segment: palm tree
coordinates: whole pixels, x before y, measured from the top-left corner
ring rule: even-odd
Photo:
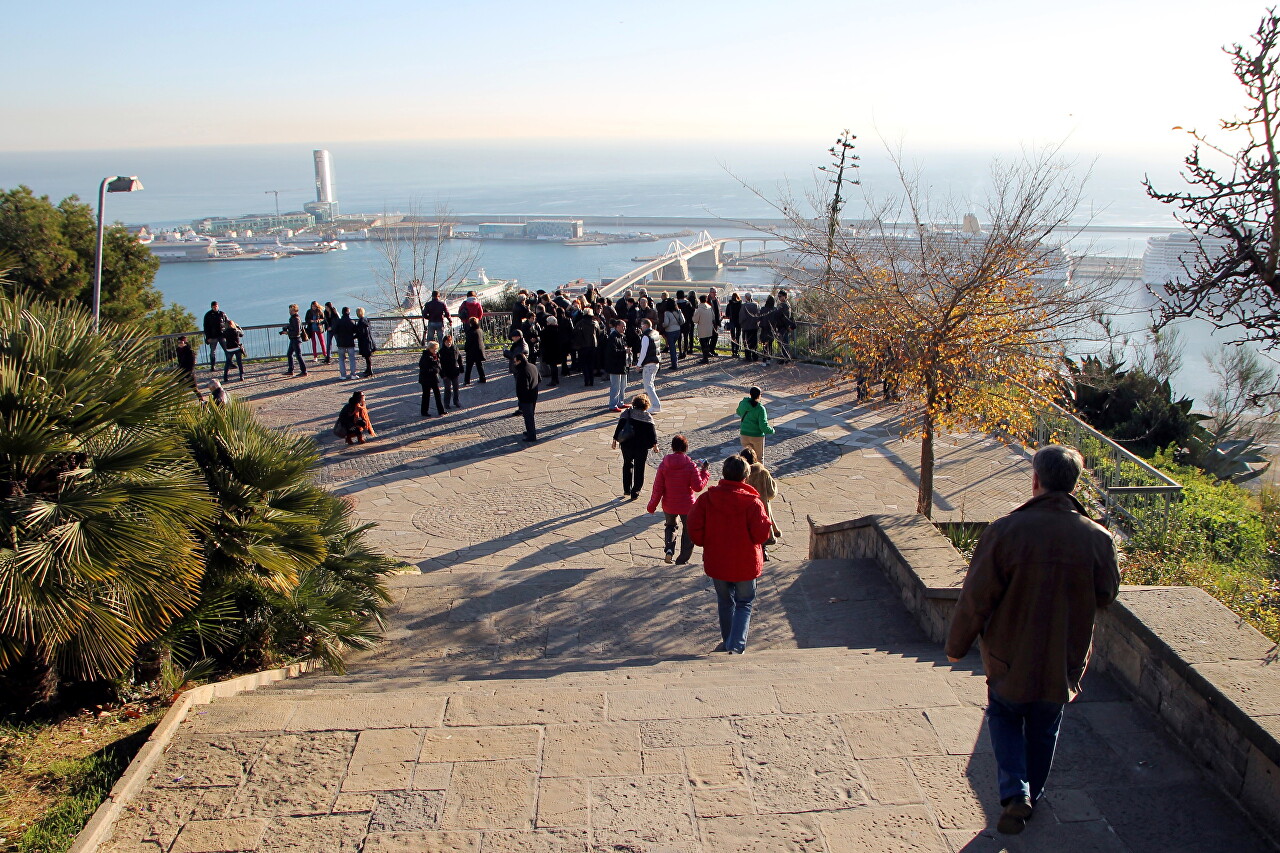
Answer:
[[[318,453],[312,440],[264,426],[247,406],[235,400],[227,406],[191,410],[183,421],[188,447],[219,509],[204,533],[205,574],[201,584],[201,605],[173,627],[161,644],[184,667],[215,652],[237,666],[262,666],[302,657],[317,657],[339,670],[344,649],[367,647],[376,637],[367,629],[389,599],[380,579],[395,564],[367,546],[364,527],[353,524],[350,506],[313,483]]]
[[[25,707],[52,697],[60,677],[91,679],[117,676],[129,667],[139,644],[153,639],[197,601],[202,564],[197,533],[212,514],[213,505],[183,442],[178,420],[191,395],[170,367],[149,359],[140,333],[134,327],[107,325],[101,335],[94,334],[92,318],[81,306],[40,302],[0,281],[0,587],[0,666],[11,700]]]

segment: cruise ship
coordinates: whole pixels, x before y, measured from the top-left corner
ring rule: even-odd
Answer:
[[[163,232],[154,236],[140,235],[139,241],[148,248],[161,263],[178,262],[233,261],[246,260],[275,260],[289,256],[288,252],[268,250],[247,251],[238,243],[192,233]]]
[[[1162,285],[1168,283],[1189,284],[1188,268],[1193,271],[1202,265],[1207,257],[1220,257],[1230,250],[1230,243],[1226,239],[1194,234],[1190,231],[1181,231],[1149,239],[1143,255],[1143,283],[1150,285]]]

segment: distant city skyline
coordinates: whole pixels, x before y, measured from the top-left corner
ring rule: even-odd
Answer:
[[[78,0],[69,3],[12,5],[5,10],[7,43],[0,68],[11,82],[3,98],[0,151],[87,150],[178,146],[295,143],[322,148],[337,142],[477,139],[722,140],[827,144],[842,127],[919,148],[996,149],[1061,142],[1078,151],[1179,152],[1189,144],[1173,125],[1209,130],[1244,104],[1221,46],[1248,40],[1266,6],[1253,2],[1140,2],[1084,0],[1069,7],[1002,0],[912,4],[793,2],[547,2],[543,4],[408,2],[227,3],[211,9],[179,5],[143,7]]]

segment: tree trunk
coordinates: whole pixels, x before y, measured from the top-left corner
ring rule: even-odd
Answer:
[[[0,708],[5,708],[23,714],[51,704],[57,695],[59,680],[56,667],[29,646],[22,657],[0,675]]]
[[[919,490],[916,511],[927,518],[931,518],[933,506],[934,461],[934,425],[932,416],[926,413],[921,445]]]

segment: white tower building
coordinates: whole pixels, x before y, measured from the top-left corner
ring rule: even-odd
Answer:
[[[332,221],[338,214],[338,205],[334,192],[330,154],[326,149],[313,150],[316,191],[316,201],[304,204],[304,210],[314,215],[317,221],[322,222]]]

